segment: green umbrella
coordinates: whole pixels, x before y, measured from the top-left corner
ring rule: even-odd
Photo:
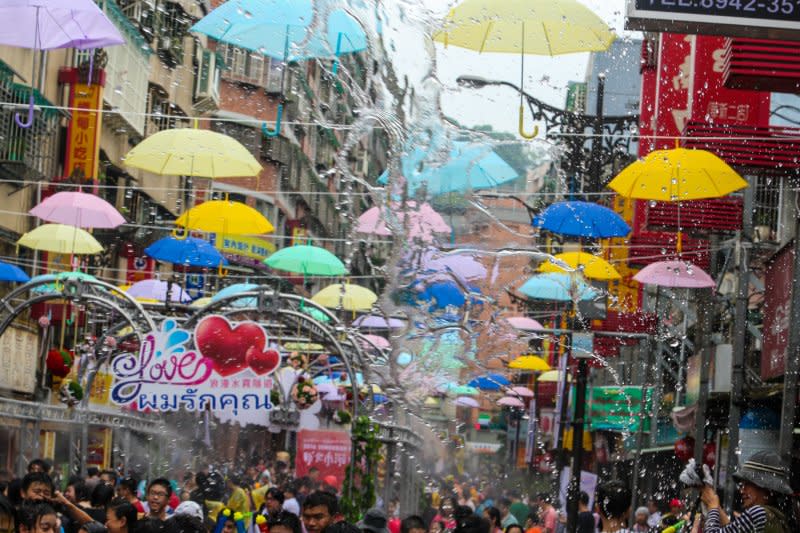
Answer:
[[[285,248],[271,254],[263,263],[272,268],[299,274],[321,276],[338,276],[346,274],[344,264],[334,254],[323,248],[310,245],[297,245]]]
[[[452,382],[449,382],[440,387],[441,391],[451,395],[460,396],[476,396],[480,394],[480,392],[477,388],[467,385],[463,385]]]
[[[30,282],[44,281],[48,281],[52,280],[55,283],[49,283],[45,285],[40,285],[33,289],[34,292],[41,293],[59,292],[61,286],[66,280],[98,281],[96,277],[86,273],[78,271],[69,271],[67,272],[61,272],[57,274],[48,274],[37,276],[31,279]]]

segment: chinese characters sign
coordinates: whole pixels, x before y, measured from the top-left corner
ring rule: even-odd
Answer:
[[[86,180],[96,180],[98,175],[99,144],[102,120],[102,112],[97,110],[101,109],[102,95],[102,86],[98,84],[89,85],[81,84],[71,84],[70,89],[70,107],[74,110],[69,125],[65,165],[65,172],[68,176],[78,170]]]
[[[320,472],[320,480],[330,475],[335,476],[337,481],[337,488],[341,486],[344,476],[346,466],[350,463],[351,451],[351,441],[348,433],[336,431],[302,430],[297,433],[296,477],[301,477],[307,474],[312,467],[316,467]]]
[[[267,334],[258,323],[248,321],[232,324],[224,316],[213,315],[203,318],[192,332],[178,328],[174,320],[164,320],[160,330],[146,335],[138,354],[121,354],[112,363],[113,384],[111,390],[111,402],[120,405],[162,411],[173,411],[182,408],[189,411],[222,410],[237,414],[241,410],[271,410],[270,393],[273,382],[271,375],[279,365],[281,355],[269,346]]]
[[[765,305],[763,313],[763,343],[761,367],[761,379],[770,379],[783,375],[785,367],[785,361],[788,350],[789,333],[791,324],[791,289],[794,273],[794,253],[791,246],[787,246],[778,253],[767,266],[765,277]]]

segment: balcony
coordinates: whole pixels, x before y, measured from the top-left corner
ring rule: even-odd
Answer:
[[[724,64],[724,84],[728,88],[791,93],[800,93],[800,50],[795,42],[737,38],[726,38]]]
[[[685,231],[689,230],[722,231],[732,232],[740,229],[742,224],[742,197],[727,197],[717,199],[680,202],[658,202],[652,203],[640,202],[637,206],[645,209],[644,218],[647,229],[653,231],[669,229],[675,231],[680,227]]]
[[[15,112],[26,114],[31,88],[13,81],[14,73],[0,60],[0,101],[18,103],[20,106],[3,106],[0,110],[0,178],[11,181],[13,185],[21,187],[20,180],[31,181],[49,180],[61,174],[61,162],[59,156],[59,144],[61,136],[60,120],[69,116],[60,111],[45,107],[54,105],[37,91],[33,91],[35,106],[33,126],[26,128],[19,128],[14,119]]]

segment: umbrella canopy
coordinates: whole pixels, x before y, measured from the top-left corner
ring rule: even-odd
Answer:
[[[524,355],[517,358],[510,362],[508,366],[510,369],[537,372],[544,372],[550,370],[550,366],[545,360],[540,357],[532,355]]]
[[[126,292],[131,296],[138,299],[155,300],[161,302],[167,301],[168,288],[171,302],[187,302],[191,300],[191,296],[185,292],[183,288],[176,284],[160,280],[149,279],[137,282],[131,285]]]
[[[494,373],[492,373],[475,378],[468,382],[468,385],[476,388],[482,391],[499,391],[502,387],[510,385],[511,382],[503,375]]]
[[[480,390],[474,386],[458,384],[451,382],[442,385],[439,388],[440,391],[450,395],[467,396],[476,396],[480,394]]]
[[[18,240],[17,244],[36,250],[62,254],[72,254],[76,255],[95,254],[103,251],[103,247],[93,236],[84,230],[73,226],[58,224],[44,224],[26,233]]]
[[[693,264],[679,260],[651,263],[634,275],[633,279],[644,284],[676,288],[708,288],[716,286],[715,281],[705,271]]]
[[[444,254],[440,254],[433,250],[429,250],[423,253],[420,262],[420,269],[425,273],[450,273],[463,280],[468,280],[485,279],[487,272],[483,264],[471,255],[454,253]]]
[[[109,203],[96,195],[80,192],[59,192],[47,198],[33,208],[29,212],[33,215],[48,222],[63,224],[83,228],[115,228],[126,222],[123,216]]]
[[[31,278],[21,269],[15,265],[0,261],[0,281],[11,282],[17,282],[24,283],[30,281]]]
[[[367,37],[358,22],[341,9],[332,9],[324,25],[324,31],[311,32],[310,25],[314,18],[313,3],[309,0],[239,0],[224,3],[207,15],[192,27],[191,31],[202,33],[220,41],[283,61],[290,62],[316,58],[333,58],[341,54],[357,52],[367,48]]]
[[[545,2],[531,2],[527,0],[464,0],[450,12],[441,31],[434,34],[434,40],[449,46],[455,46],[482,52],[517,53],[544,55],[555,55],[579,52],[607,50],[616,36],[600,18],[576,0],[549,0]]]
[[[598,280],[614,280],[621,279],[621,275],[612,265],[602,258],[583,252],[566,252],[554,256],[555,259],[564,263],[573,269],[580,270],[586,278]],[[559,273],[566,272],[563,268],[551,260],[542,264],[539,269],[540,272]]]
[[[509,396],[505,396],[497,401],[497,404],[502,406],[516,408],[520,408],[524,407],[524,402],[517,397]]]
[[[591,300],[599,296],[598,291],[573,274],[557,273],[546,273],[533,276],[517,289],[522,294],[531,298],[565,302],[574,301]]]
[[[338,283],[325,287],[314,295],[311,300],[324,307],[331,309],[336,309],[340,307],[347,311],[366,311],[370,310],[377,300],[377,295],[369,289],[358,285],[346,283]]]
[[[560,235],[588,238],[602,238],[623,237],[629,234],[632,228],[614,211],[598,204],[580,201],[566,201],[551,204],[532,220],[532,225]]]
[[[184,213],[175,221],[176,225],[191,230],[219,234],[221,239],[225,235],[258,235],[274,232],[274,227],[263,215],[251,207],[243,203],[226,200],[214,200],[205,202],[190,209]]]
[[[459,285],[453,281],[440,281],[427,284],[418,284],[415,288],[418,290],[411,293],[419,300],[430,302],[429,310],[441,310],[451,307],[463,307],[467,301],[467,296]],[[471,285],[467,287],[469,294],[480,294],[480,289]],[[474,298],[471,298],[473,304],[476,303]]]
[[[326,249],[310,245],[294,245],[277,251],[264,260],[264,264],[274,269],[305,275],[322,276],[337,276],[344,275],[346,271],[344,264],[340,259]]]
[[[401,168],[408,185],[408,193],[413,194],[421,185],[426,184],[428,193],[433,196],[450,192],[456,192],[471,189],[475,190],[493,188],[519,177],[515,170],[497,154],[486,146],[455,141],[452,145],[448,160],[443,163],[436,162],[432,155],[433,150],[427,150],[418,146],[413,147],[410,153],[401,160]],[[389,175],[387,171],[378,178],[378,183],[387,184]],[[426,164],[426,158],[434,159]]]
[[[522,386],[515,386],[510,389],[508,393],[521,397],[526,398],[530,398],[534,397],[534,392],[530,389],[526,387]]]
[[[401,329],[405,326],[405,322],[400,319],[390,317],[387,319],[378,315],[362,315],[353,321],[353,326],[365,329]]]
[[[364,339],[368,340],[371,344],[380,349],[387,349],[391,347],[391,345],[389,341],[383,337],[376,335],[372,335],[366,334],[368,335],[363,335]]]
[[[228,297],[236,295],[243,292],[247,292],[256,289],[258,285],[250,283],[237,283],[228,286],[220,290],[211,297],[211,302],[216,302]],[[256,305],[256,299],[253,297],[247,297],[245,298],[237,299],[230,303],[231,306],[236,307],[252,307]]]
[[[564,374],[556,370],[552,370],[541,373],[537,378],[537,381],[542,382],[559,382],[563,381]],[[567,376],[568,381],[572,381],[572,375]]]
[[[668,150],[656,150],[647,155],[645,159],[636,161],[624,169],[607,185],[622,196],[629,198],[665,201],[682,201],[721,197],[746,187],[748,183],[720,158],[710,152],[703,150],[677,148]]]
[[[160,175],[188,176],[208,178],[256,177],[262,170],[262,166],[240,142],[229,136],[209,130],[183,128],[160,131],[146,138],[128,152],[124,158],[124,164],[129,167],[136,168]]]
[[[42,293],[58,292],[62,288],[59,284],[69,280],[94,281],[98,281],[97,278],[87,273],[79,271],[69,271],[67,272],[61,272],[57,274],[43,274],[30,279],[29,281],[34,283],[44,281],[51,281],[54,283],[49,283],[45,285],[40,285],[33,289],[33,292]]]
[[[71,0],[67,2],[60,0],[5,0],[0,7],[0,20],[9,21],[0,28],[0,44],[10,46],[42,50],[73,47],[80,49],[102,48],[126,43],[115,26],[92,0]]]
[[[312,318],[320,322],[326,323],[330,322],[331,318],[326,314],[322,311],[314,307],[301,307],[301,311]]]
[[[405,204],[405,210],[400,202],[393,202],[391,206],[392,216],[396,216],[400,225],[408,227],[408,237],[426,242],[430,242],[434,240],[436,234],[450,234],[452,230],[439,213],[434,210],[428,203],[421,203],[418,208],[415,201],[410,201]],[[358,224],[355,232],[385,236],[392,236],[392,231],[386,226],[386,209],[374,206],[362,214],[358,219]]]
[[[459,407],[475,408],[479,407],[479,402],[473,398],[463,396],[455,398],[454,404]]]
[[[184,239],[178,239],[174,237],[165,237],[155,242],[144,250],[145,254],[152,258],[160,261],[188,266],[201,267],[216,267],[220,265],[228,265],[228,262],[216,248],[207,241],[192,237],[188,237]]]
[[[515,317],[509,317],[505,319],[510,325],[516,329],[524,331],[539,331],[545,328],[537,321],[531,318],[522,316],[517,316]]]

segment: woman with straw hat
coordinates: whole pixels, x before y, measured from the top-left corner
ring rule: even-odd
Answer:
[[[760,451],[752,455],[733,476],[738,483],[744,509],[741,515],[731,520],[721,508],[719,498],[711,485],[704,485],[701,494],[701,499],[708,509],[708,513],[703,531],[707,533],[790,533],[789,524],[785,515],[779,508],[788,512],[790,508],[780,504],[785,503],[786,497],[792,495],[788,471],[783,465],[777,453],[770,451]]]

